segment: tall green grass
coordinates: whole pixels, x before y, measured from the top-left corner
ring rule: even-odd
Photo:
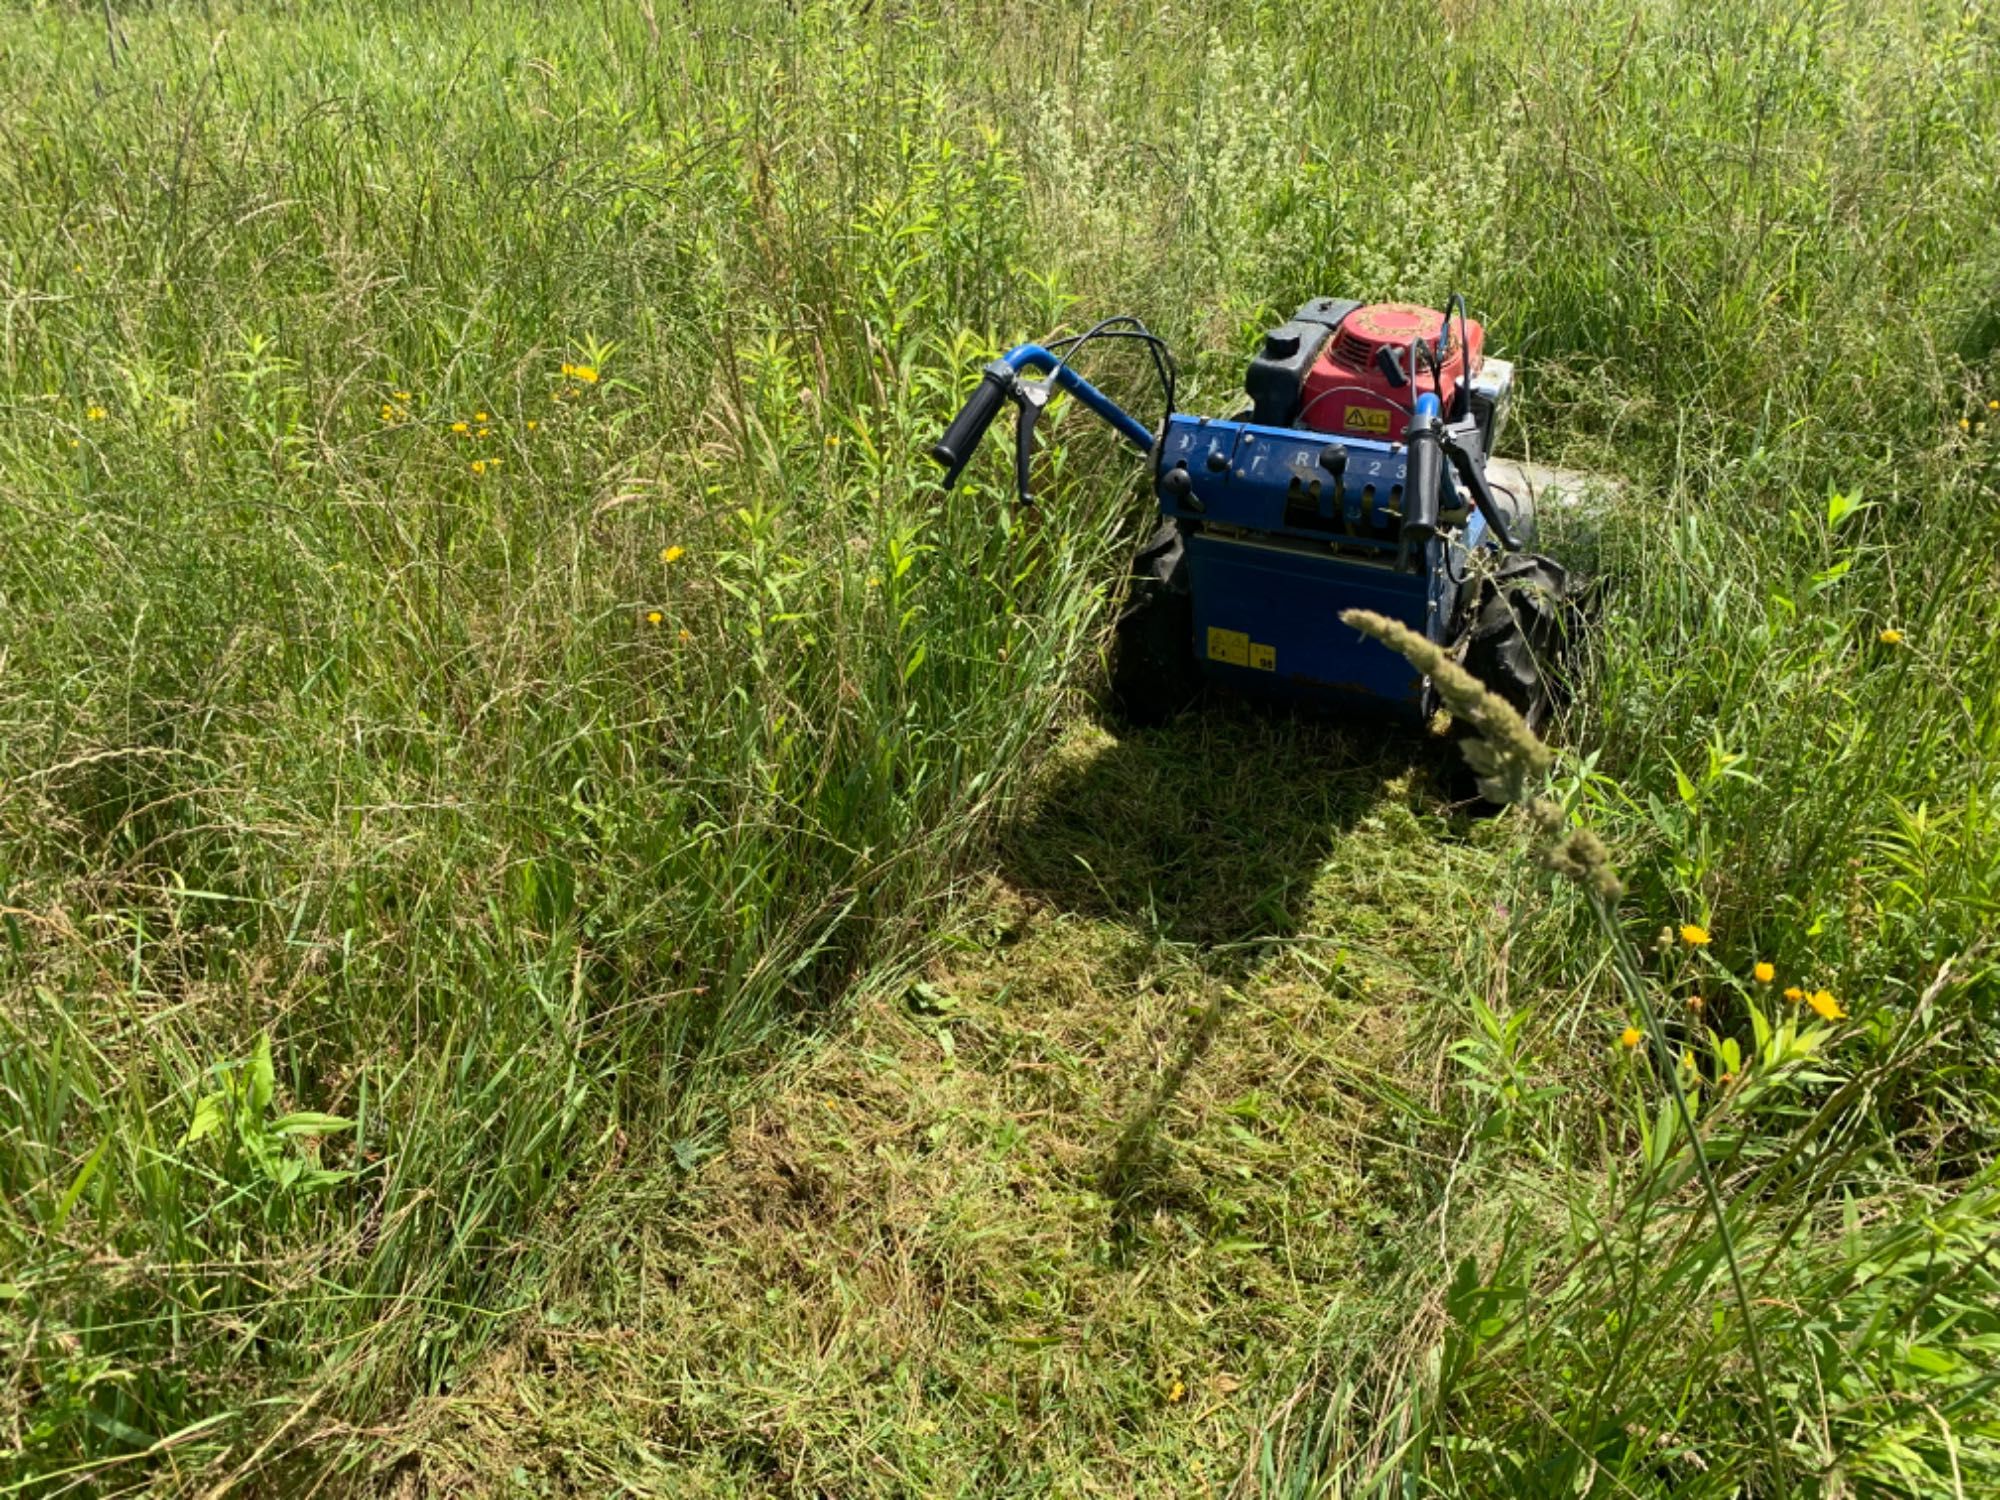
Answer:
[[[920,940],[1091,663],[1138,495],[1130,470],[1086,421],[1060,425],[1043,509],[1016,514],[996,463],[945,503],[920,454],[992,345],[1110,311],[1137,311],[1184,349],[1192,404],[1223,409],[1257,321],[1309,294],[1473,296],[1527,376],[1520,433],[1534,453],[1617,469],[1626,497],[1606,518],[1551,517],[1553,537],[1611,577],[1598,672],[1572,718],[1569,802],[1615,845],[1631,933],[1700,922],[1715,942],[1647,971],[1696,1060],[1773,1381],[1759,1392],[1681,1152],[1657,1142],[1661,1082],[1614,1044],[1626,1009],[1576,900],[1523,881],[1506,949],[1472,936],[1430,1039],[1458,1056],[1444,1237],[1425,1224],[1381,1305],[1330,1309],[1327,1364],[1266,1434],[1257,1472],[1291,1493],[1975,1491],[1994,1474],[1995,764],[1993,527],[2000,388],[2000,58],[1994,16],[1965,5],[1367,7],[1320,15],[1272,5],[383,7],[356,1],[297,11],[166,5],[120,15],[113,63],[98,12],[30,6],[0,29],[0,402],[1,1239],[10,1483],[122,1487],[282,1477],[294,1441],[454,1380],[469,1349],[530,1290],[579,1201],[713,1129],[728,1076]],[[1716,1085],[1785,1004],[1743,977],[1758,958],[1852,1013],[1810,1064],[1772,1055],[1755,1098]]]

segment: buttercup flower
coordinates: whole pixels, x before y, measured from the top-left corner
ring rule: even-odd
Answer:
[[[1707,947],[1711,942],[1711,934],[1704,926],[1689,923],[1680,925],[1679,932],[1681,941],[1691,947]]]

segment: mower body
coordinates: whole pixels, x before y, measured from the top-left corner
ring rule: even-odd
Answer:
[[[1500,436],[1512,392],[1512,365],[1485,354],[1485,329],[1464,315],[1411,306],[1315,298],[1267,333],[1244,378],[1249,405],[1229,420],[1177,412],[1170,356],[1137,319],[1117,318],[1054,345],[1020,344],[995,361],[932,451],[953,482],[994,417],[1010,400],[1019,408],[1015,467],[1020,502],[1029,504],[1034,421],[1056,392],[1068,392],[1147,456],[1162,524],[1138,552],[1113,651],[1112,702],[1135,723],[1170,718],[1202,683],[1300,708],[1367,709],[1427,721],[1438,706],[1433,687],[1404,657],[1340,621],[1343,612],[1359,608],[1397,620],[1436,644],[1537,723],[1559,688],[1544,671],[1566,625],[1564,570],[1524,550],[1535,540],[1531,507],[1496,492],[1485,478],[1486,457]],[[1138,340],[1153,352],[1168,402],[1158,428],[1140,423],[1070,367],[1075,352],[1097,337]]]
[[[1160,515],[1182,530],[1192,598],[1194,655],[1204,679],[1248,695],[1305,706],[1352,706],[1361,701],[1410,717],[1428,713],[1423,679],[1401,656],[1341,625],[1341,611],[1360,607],[1391,617],[1443,645],[1454,625],[1469,554],[1492,541],[1482,516],[1462,508],[1444,514],[1460,524],[1439,531],[1413,551],[1399,537],[1408,455],[1402,444],[1302,430],[1175,414],[1160,445]],[[1324,459],[1334,442],[1346,452],[1337,479]],[[1186,485],[1164,478],[1178,471],[1189,476]]]

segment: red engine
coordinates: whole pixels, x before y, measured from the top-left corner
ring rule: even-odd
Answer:
[[[1308,429],[1387,441],[1401,441],[1417,395],[1436,391],[1448,413],[1461,380],[1469,386],[1482,367],[1483,331],[1481,323],[1452,320],[1442,358],[1443,389],[1439,391],[1427,357],[1413,361],[1411,343],[1421,339],[1427,348],[1438,338],[1443,313],[1408,303],[1384,303],[1357,307],[1340,320],[1303,377],[1294,425]]]

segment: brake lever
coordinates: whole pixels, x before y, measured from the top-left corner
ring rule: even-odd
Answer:
[[[1024,509],[1032,507],[1035,502],[1031,490],[1031,466],[1033,455],[1033,437],[1035,424],[1051,398],[1053,383],[1051,379],[1039,382],[1020,380],[1012,394],[1018,408],[1016,443],[1016,477],[1019,502]]]
[[[1440,434],[1443,448],[1460,480],[1471,493],[1475,504],[1504,550],[1514,552],[1522,551],[1522,543],[1513,533],[1485,476],[1483,444],[1475,429],[1469,432],[1456,432],[1451,428],[1443,428]]]

